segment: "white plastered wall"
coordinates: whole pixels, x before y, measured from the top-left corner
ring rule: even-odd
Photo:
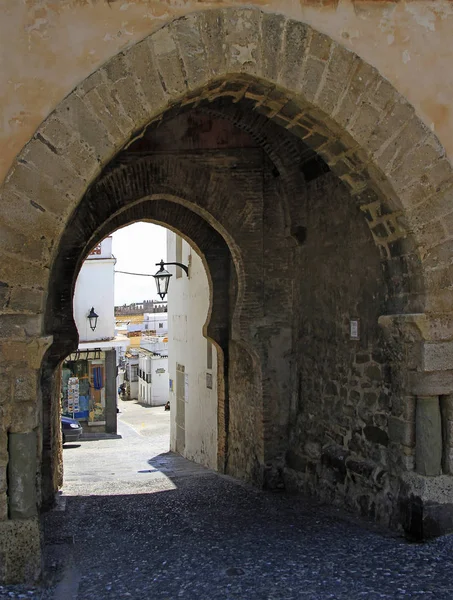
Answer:
[[[115,260],[111,252],[111,238],[106,238],[101,245],[101,253],[97,255],[91,255],[84,262],[77,278],[73,302],[74,317],[79,335],[79,342],[85,342],[100,340],[112,340],[115,336],[114,299],[114,272]],[[99,316],[95,331],[91,330],[88,318],[91,306]]]
[[[209,289],[207,275],[200,258],[184,240],[182,246],[182,264],[189,265],[189,277],[184,273],[177,279],[175,267],[166,267],[173,275],[170,281],[168,298],[169,358],[169,376],[173,383],[173,387],[170,391],[171,415],[171,437],[170,446],[172,450],[176,451],[176,364],[185,365],[185,447],[183,454],[186,458],[217,470],[217,360],[215,347],[212,345],[212,368],[207,367],[207,341],[202,332],[207,317],[209,306]],[[176,260],[176,235],[169,231],[167,235],[167,259],[170,263]],[[207,374],[212,376],[212,389],[207,388]]]

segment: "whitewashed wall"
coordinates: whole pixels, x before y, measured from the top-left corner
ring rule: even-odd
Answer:
[[[92,254],[84,262],[77,278],[73,302],[74,318],[79,334],[79,342],[85,342],[99,340],[109,340],[114,338],[115,334],[114,301],[114,271],[115,259],[112,254],[112,241],[110,237],[104,240],[101,244],[100,254]],[[95,331],[91,330],[87,317],[92,306],[99,316]]]
[[[215,469],[217,468],[217,365],[216,350],[212,346],[212,369],[207,369],[207,341],[202,333],[209,307],[209,291],[207,275],[200,258],[184,240],[182,246],[182,262],[186,265],[190,264],[188,278],[184,272],[181,277],[177,279],[175,267],[166,267],[173,275],[170,281],[168,299],[168,325],[169,375],[173,383],[173,391],[170,389],[171,417],[171,449],[182,453],[186,458]],[[185,427],[185,449],[177,448],[176,437],[176,363],[184,365],[186,378]],[[176,260],[176,235],[169,231],[167,235],[167,260],[171,262]],[[212,389],[207,388],[207,374],[212,376]]]
[[[155,330],[157,335],[167,334],[168,330],[168,313],[145,313],[144,315],[143,330]]]

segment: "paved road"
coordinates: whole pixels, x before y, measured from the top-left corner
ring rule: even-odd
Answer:
[[[415,599],[451,600],[453,596],[453,537],[449,536],[424,545],[410,544],[385,532],[355,521],[339,511],[323,507],[304,498],[263,492],[226,477],[217,475],[168,452],[168,413],[129,404],[121,415],[121,439],[84,442],[77,448],[65,448],[65,485],[59,509],[49,513],[45,519],[47,583],[42,589],[6,588],[0,591],[0,598],[32,597],[48,600],[115,600],[124,598],[138,600],[350,600]]]

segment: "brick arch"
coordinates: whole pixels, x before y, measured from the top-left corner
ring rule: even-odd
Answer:
[[[156,193],[138,199],[125,205],[122,210],[114,210],[119,198],[111,196],[110,201],[102,204],[108,218],[98,227],[87,218],[92,208],[93,196],[86,198],[74,215],[62,238],[57,259],[51,274],[50,292],[46,308],[46,329],[53,332],[53,341],[44,358],[41,373],[41,388],[43,392],[43,421],[42,506],[51,506],[61,481],[61,452],[60,443],[53,429],[55,422],[59,395],[58,372],[56,368],[66,356],[75,350],[78,344],[78,335],[73,318],[73,292],[78,273],[84,259],[95,245],[115,230],[137,221],[148,221],[168,227],[184,237],[201,257],[206,269],[210,286],[210,303],[203,334],[215,344],[218,355],[218,467],[223,470],[228,452],[228,439],[227,430],[229,415],[228,398],[225,394],[224,378],[228,376],[228,351],[230,320],[229,274],[232,262],[228,245],[219,233],[201,217],[186,207],[189,203],[182,198],[169,194]]]

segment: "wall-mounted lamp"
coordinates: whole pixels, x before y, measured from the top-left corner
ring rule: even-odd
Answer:
[[[94,307],[92,307],[87,317],[88,318],[91,330],[94,331],[96,328],[99,315],[94,311]]]
[[[173,275],[167,271],[164,267],[168,265],[173,265],[178,266],[184,270],[188,276],[188,267],[182,263],[174,262],[164,263],[162,259],[161,262],[156,264],[156,266],[160,266],[160,269],[155,273],[154,277],[156,281],[157,290],[158,294],[163,301],[167,294],[169,285],[170,277]]]

